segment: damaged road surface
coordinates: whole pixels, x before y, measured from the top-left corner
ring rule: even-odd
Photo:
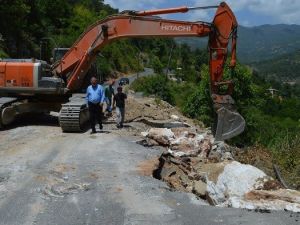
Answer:
[[[93,135],[88,133],[78,134],[67,134],[61,133],[60,128],[55,126],[26,126],[0,131],[0,224],[7,225],[26,224],[60,224],[64,225],[89,224],[170,224],[174,225],[185,224],[207,224],[211,225],[218,224],[271,224],[276,225],[299,224],[299,214],[295,213],[280,211],[268,213],[259,213],[247,210],[213,207],[189,193],[171,191],[167,184],[150,176],[145,176],[140,170],[139,165],[154,158],[159,156],[162,152],[156,149],[146,148],[135,143],[136,137],[123,136],[111,130]]]

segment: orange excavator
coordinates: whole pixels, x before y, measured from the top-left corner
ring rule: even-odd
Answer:
[[[231,61],[230,66],[234,69],[236,62],[236,55],[237,23],[235,16],[227,4],[223,2],[217,6],[199,7],[193,8],[183,7],[143,11],[125,11],[109,17],[94,24],[87,29],[60,60],[51,65],[41,60],[29,59],[5,59],[0,61],[0,122],[2,126],[11,123],[16,115],[29,112],[46,112],[55,111],[59,112],[59,122],[63,132],[81,132],[84,123],[88,120],[88,112],[84,98],[74,95],[80,88],[91,65],[99,54],[102,48],[111,42],[122,38],[165,37],[209,37],[208,43],[211,95],[218,118],[215,133],[216,140],[226,140],[243,132],[245,125],[244,118],[234,109],[234,101],[231,96],[233,89],[233,82],[222,80],[224,67],[227,56],[229,43],[231,40]],[[157,16],[161,14],[180,13],[185,13],[191,10],[217,8],[214,18],[212,22],[192,22],[163,19]],[[219,90],[225,86],[226,92]]]

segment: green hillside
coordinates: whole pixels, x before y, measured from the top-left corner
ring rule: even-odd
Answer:
[[[277,57],[273,59],[268,60],[255,63],[251,64],[254,69],[258,71],[261,76],[269,80],[275,80],[285,82],[295,82],[300,83],[300,50],[297,50],[297,51]]]

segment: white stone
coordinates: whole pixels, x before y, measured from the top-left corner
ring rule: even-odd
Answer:
[[[180,151],[178,151],[173,154],[173,155],[177,157],[182,157],[188,155],[187,153]]]
[[[214,182],[209,181],[207,189],[210,197],[218,204],[224,203],[226,200],[225,196],[232,197],[236,196],[242,198],[244,194],[254,189],[254,185],[258,182],[259,178],[267,177],[265,173],[257,168],[250,165],[245,165],[235,161],[231,162],[224,167],[224,171],[219,175],[216,185]]]
[[[171,144],[169,143],[175,139],[175,135],[174,134],[170,129],[164,128],[151,128],[148,133],[147,137],[153,139],[160,144],[166,145]]]
[[[296,212],[300,212],[300,192],[293,190],[286,189],[272,190],[262,190],[264,183],[273,179],[269,177],[262,171],[257,168],[250,165],[245,165],[235,161],[228,164],[224,164],[224,170],[218,175],[217,182],[207,180],[207,193],[211,201],[218,206],[227,206],[235,208],[278,210],[286,210]]]
[[[170,118],[175,120],[178,121],[180,119],[179,116],[175,115],[171,115]]]
[[[174,140],[175,136],[173,132],[172,133],[171,129],[163,128],[151,128],[148,133],[148,136],[161,136],[165,137],[170,140]]]
[[[141,136],[146,137],[147,137],[149,133],[147,132],[141,132]]]

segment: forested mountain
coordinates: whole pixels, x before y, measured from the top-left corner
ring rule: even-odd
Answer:
[[[269,80],[275,80],[285,82],[295,82],[300,83],[300,50],[297,50],[297,51],[280,56],[273,59],[268,60],[255,63],[251,64],[252,67],[259,72],[260,76],[261,76]]]
[[[69,0],[65,1],[55,0],[2,0],[0,6],[0,57],[23,58],[29,58],[33,57],[48,60],[51,56],[53,47],[70,47],[86,28],[95,22],[104,18],[109,15],[117,13],[117,10],[104,3],[104,0]],[[104,57],[97,60],[97,64],[101,72],[108,75],[115,71],[127,72],[132,71],[136,71],[140,69],[138,55],[140,51],[139,46],[130,40],[122,40],[105,47],[101,52]],[[46,50],[45,54],[41,55],[41,45],[46,46]],[[164,52],[164,47],[159,50]]]
[[[102,1],[76,0],[61,1],[57,0],[16,0],[12,1],[8,0],[2,0],[0,6],[0,35],[1,35],[3,51],[11,57],[39,57],[40,41],[47,39],[51,39],[50,43],[53,48],[56,44],[60,47],[65,46],[67,47],[71,45],[78,36],[85,28],[88,25],[96,20],[116,11],[109,6],[104,4]]]
[[[265,25],[253,27],[247,27],[239,26],[238,33],[238,44],[237,48],[238,52],[238,60],[244,63],[258,62],[264,60],[271,59],[285,54],[294,52],[296,50],[300,49],[300,25],[290,25],[280,24],[278,25]],[[194,49],[199,47],[203,48],[207,45],[207,41],[202,39],[194,38],[189,39],[185,38],[179,38],[176,40],[180,43],[186,43]]]

